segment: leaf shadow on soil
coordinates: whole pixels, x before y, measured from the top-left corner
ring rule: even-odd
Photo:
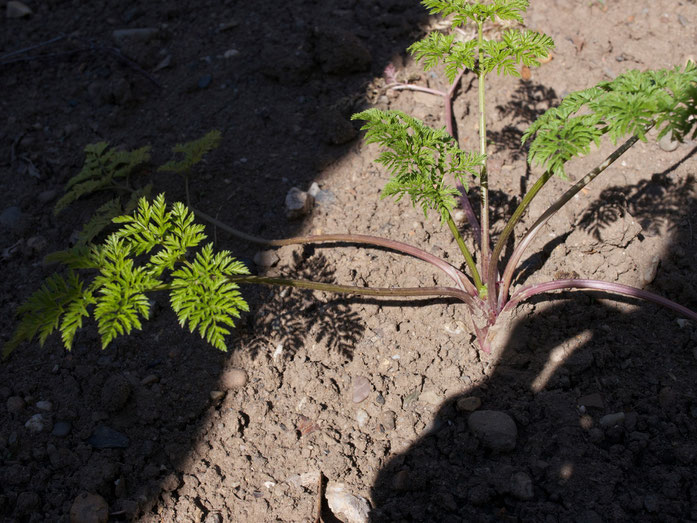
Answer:
[[[270,297],[259,308],[255,315],[256,320],[252,326],[248,326],[250,341],[242,341],[253,359],[272,346],[286,359],[292,359],[298,351],[307,343],[308,337],[312,337],[318,343],[323,343],[331,350],[337,352],[347,360],[353,359],[353,348],[363,335],[365,328],[358,313],[352,310],[345,298],[319,296],[309,290],[297,289],[273,290]],[[334,276],[335,272],[322,253],[314,254],[314,249],[307,247],[302,252],[294,251],[291,265],[282,269],[283,277],[306,279],[324,283],[337,283]]]
[[[697,403],[695,351],[695,326],[678,322],[675,314],[652,304],[602,293],[567,292],[536,297],[516,309],[488,374],[471,376],[472,386],[449,398],[424,420],[428,428],[406,451],[389,456],[376,476],[370,493],[374,505],[370,521],[554,521],[604,521],[655,520],[665,517],[688,519],[695,518],[694,467],[697,456]],[[652,209],[646,204],[640,216],[668,220],[674,232],[674,241],[661,256],[661,266],[650,289],[695,310],[697,306],[696,279],[691,261],[697,253],[692,227],[687,223],[697,212],[696,199],[678,183],[665,188],[663,175],[673,170],[677,164],[648,183],[624,188],[625,194],[650,193],[652,184],[666,189]],[[514,451],[498,450],[470,428],[468,404],[473,396],[481,400],[480,411],[500,411],[511,417],[517,428]],[[666,212],[661,203],[667,198],[675,203],[675,212]]]

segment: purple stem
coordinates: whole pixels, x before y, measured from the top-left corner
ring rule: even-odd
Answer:
[[[386,85],[388,89],[401,90],[413,90],[427,93],[442,97],[444,102],[444,117],[447,131],[453,137],[455,137],[452,107],[452,98],[457,87],[466,69],[462,69],[458,74],[446,92],[416,85],[399,83]],[[458,199],[462,208],[465,213],[467,220],[474,234],[475,241],[477,246],[481,246],[481,229],[466,191],[464,187],[459,181],[455,180],[455,185],[459,193]]]
[[[654,293],[626,285],[598,280],[572,279],[567,279],[535,284],[521,289],[513,294],[511,298],[503,309],[504,311],[537,294],[564,289],[586,289],[595,290],[628,296],[655,303],[672,310],[697,322],[697,313],[675,302]]]
[[[479,295],[476,288],[466,275],[442,259],[423,250],[402,242],[368,235],[350,234],[331,234],[295,237],[277,240],[268,240],[244,233],[233,228],[201,211],[191,208],[196,215],[238,238],[255,243],[275,247],[289,245],[334,242],[359,243],[380,246],[409,255],[430,263],[440,269],[453,279],[458,288],[465,291],[475,297]]]

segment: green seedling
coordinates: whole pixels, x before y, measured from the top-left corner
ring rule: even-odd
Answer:
[[[94,315],[105,347],[119,334],[128,334],[150,315],[146,293],[166,290],[181,325],[198,332],[217,348],[226,349],[224,337],[241,311],[248,308],[237,287],[242,283],[297,287],[327,292],[384,297],[449,297],[460,301],[469,309],[481,351],[490,351],[490,330],[506,311],[534,295],[564,289],[594,290],[652,301],[697,322],[697,312],[648,291],[616,283],[584,279],[564,279],[510,289],[523,253],[548,219],[638,141],[646,141],[649,129],[657,129],[659,139],[669,133],[677,140],[692,134],[697,104],[697,67],[690,62],[682,68],[641,72],[632,70],[612,80],[566,96],[560,104],[541,115],[523,135],[523,142],[529,145],[528,161],[545,170],[527,192],[494,243],[491,236],[489,190],[489,154],[487,148],[485,79],[490,73],[518,76],[518,66],[536,67],[554,46],[549,36],[523,29],[507,29],[499,40],[484,39],[483,26],[486,21],[522,21],[528,0],[497,0],[487,3],[469,3],[462,0],[423,0],[430,13],[445,15],[453,30],[472,23],[477,37],[461,43],[445,35],[432,34],[409,48],[429,69],[442,62],[451,84],[468,72],[476,76],[479,96],[479,149],[469,152],[460,148],[450,128],[434,129],[403,112],[368,109],[353,117],[365,122],[366,140],[384,147],[378,160],[392,175],[381,197],[408,198],[427,215],[431,211],[449,228],[464,260],[462,270],[420,248],[385,238],[354,234],[333,234],[266,241],[235,230],[196,209],[192,213],[243,239],[272,247],[285,245],[341,242],[385,248],[426,261],[450,277],[453,286],[378,288],[339,285],[296,279],[252,275],[226,251],[215,253],[211,245],[200,246],[206,237],[189,209],[178,203],[168,208],[161,194],[152,204],[142,197],[134,215],[114,219],[121,227],[103,242],[58,253],[53,258],[67,267],[67,275],[53,275],[20,309],[21,319],[17,331],[5,348],[5,355],[20,343],[38,338],[41,343],[58,328],[67,349],[71,347],[75,333],[86,317]],[[554,175],[567,180],[566,167],[573,158],[587,155],[607,137],[617,148],[558,198],[523,235],[504,265],[501,259],[504,248],[533,199]],[[469,248],[451,215],[458,202],[466,209],[475,241]],[[476,220],[466,192],[471,181],[479,185],[480,220]]]

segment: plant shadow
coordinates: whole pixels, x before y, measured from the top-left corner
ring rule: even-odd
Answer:
[[[471,375],[473,386],[449,398],[423,420],[427,428],[407,450],[388,456],[373,482],[371,521],[629,521],[688,520],[696,518],[693,489],[697,447],[693,441],[697,430],[697,392],[695,388],[697,327],[658,306],[605,293],[567,292],[538,296],[519,306],[513,313],[506,334],[485,376]],[[673,233],[671,245],[667,248],[650,289],[695,310],[697,306],[697,278],[690,262],[697,253],[692,227],[688,223],[697,208],[692,191],[694,173],[688,173],[680,182],[667,178],[685,159],[646,182],[612,190],[625,196],[622,204],[650,231],[650,221],[657,220]],[[603,198],[593,203],[582,221],[588,232],[602,230],[603,220],[597,217]],[[516,431],[500,420],[502,416],[511,419]],[[541,267],[547,259],[534,260],[532,256],[527,259]]]

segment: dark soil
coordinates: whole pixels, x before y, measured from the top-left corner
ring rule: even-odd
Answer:
[[[658,306],[601,294],[564,293],[541,297],[517,307],[498,334],[493,354],[481,354],[464,307],[450,300],[377,300],[253,287],[244,290],[252,309],[223,354],[178,327],[164,295],[153,297],[161,307],[145,329],[101,351],[96,329],[86,329],[68,354],[56,339],[19,348],[0,368],[0,515],[3,521],[69,521],[72,507],[88,492],[106,499],[111,521],[315,521],[320,474],[370,502],[372,521],[696,521],[697,513],[697,327]],[[349,115],[370,106],[401,109],[436,125],[443,125],[441,100],[409,91],[386,91],[383,70],[393,63],[400,79],[441,87],[439,71],[425,74],[404,50],[434,24],[416,0],[267,2],[28,2],[31,17],[0,20],[0,252],[2,256],[0,343],[9,339],[15,324],[13,311],[55,268],[42,264],[43,255],[65,247],[107,194],[82,199],[57,217],[51,211],[67,180],[80,170],[85,145],[103,140],[127,149],[152,145],[155,165],[168,160],[171,147],[219,128],[224,138],[192,180],[192,204],[235,228],[273,239],[305,233],[349,232],[373,234],[413,243],[460,264],[448,232],[404,202],[378,201],[387,174],[372,163],[378,149],[363,144]],[[694,141],[667,153],[652,142],[638,144],[553,218],[528,252],[516,285],[570,276],[608,280],[646,288],[697,310]],[[493,77],[488,84],[488,123],[493,153],[494,228],[496,232],[538,172],[527,168],[519,137],[533,118],[567,94],[629,70],[681,66],[697,45],[695,1],[616,0],[575,2],[543,0],[532,5],[525,22],[555,38],[555,56],[525,80]],[[357,285],[432,285],[441,279],[422,263],[380,250],[319,247],[279,249],[280,262],[265,272],[301,275]],[[470,410],[504,412],[515,422],[514,449],[498,447],[471,427]],[[465,75],[454,106],[460,140],[466,148],[476,148],[476,95],[471,76]],[[291,186],[307,190],[314,180],[328,194],[304,220],[288,221],[283,201]],[[142,176],[171,201],[185,199],[181,179],[153,171]],[[210,226],[208,236],[246,261],[259,249]],[[520,233],[569,185],[555,179],[534,203]],[[612,149],[608,146],[569,167],[572,178],[582,175]],[[113,39],[115,29],[155,28],[148,38]],[[353,393],[367,386],[368,398],[354,404]],[[46,46],[10,54],[64,35]]]

